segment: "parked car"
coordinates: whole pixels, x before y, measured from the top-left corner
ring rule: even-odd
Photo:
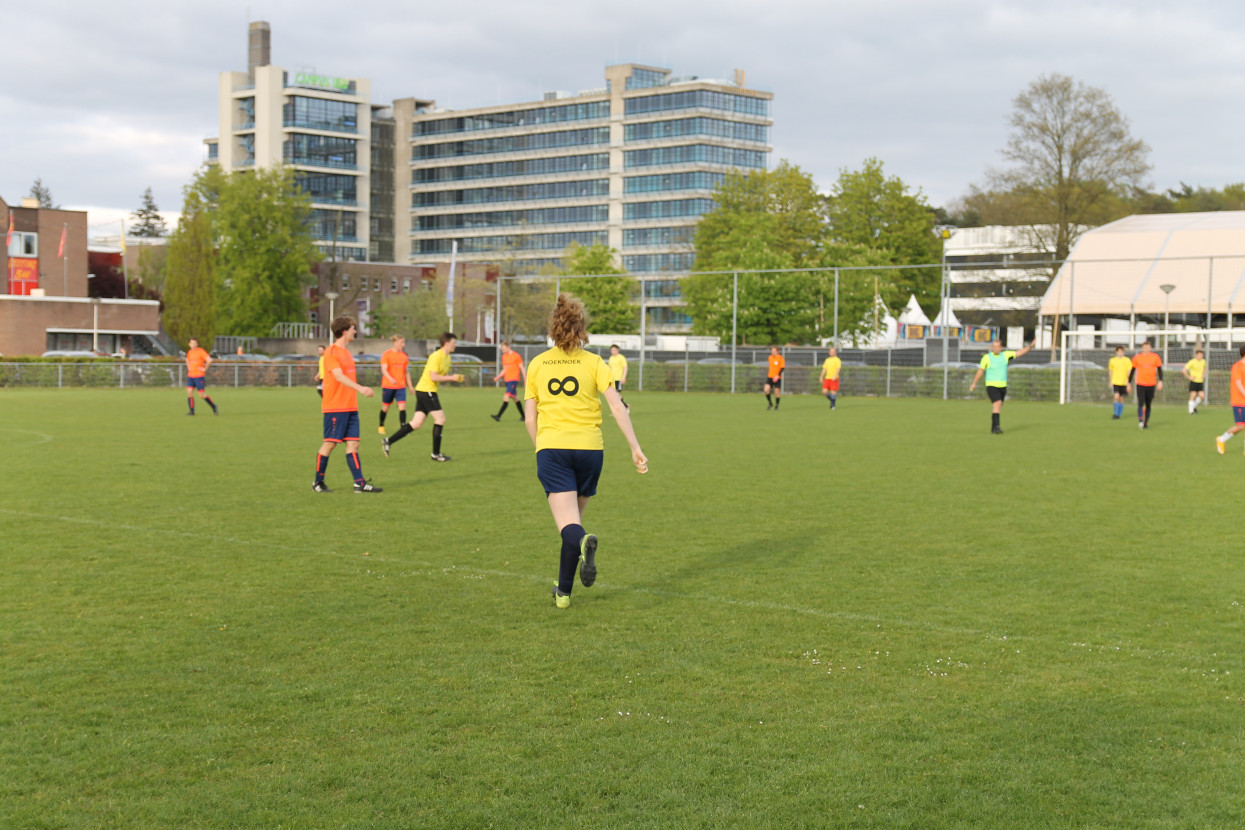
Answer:
[[[282,354],[272,359],[276,362],[313,362],[318,361],[318,355],[292,354]]]
[[[214,362],[272,362],[272,358],[266,355],[246,353],[241,355],[235,354],[227,354],[218,356],[213,358]]]
[[[42,357],[79,358],[95,358],[106,357],[106,355],[87,350],[50,350],[43,353]]]
[[[732,360],[728,357],[713,357],[711,358],[706,358],[695,361],[698,365],[732,365]],[[739,360],[734,360],[735,365],[748,365],[745,361]]]
[[[480,364],[484,362],[481,358],[475,355],[463,353],[464,354],[454,353],[451,357],[452,362],[467,363],[473,363]]]
[[[353,356],[356,363],[373,363],[371,362],[379,363],[382,355],[370,353],[361,353]]]

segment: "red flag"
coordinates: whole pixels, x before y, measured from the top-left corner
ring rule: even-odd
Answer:
[[[57,257],[62,259],[65,255],[67,230],[67,226],[63,226],[58,251]]]

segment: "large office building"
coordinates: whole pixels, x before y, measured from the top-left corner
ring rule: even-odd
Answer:
[[[317,246],[327,258],[343,261],[393,261],[393,181],[394,125],[390,107],[371,104],[369,79],[329,76],[310,71],[291,71],[271,64],[270,24],[261,21],[250,23],[247,72],[221,72],[218,97],[219,136],[206,139],[208,160],[229,172],[286,165],[293,168],[299,186],[311,196],[313,229]]]
[[[397,192],[409,194],[409,203],[398,211],[395,247],[399,261],[445,258],[456,241],[459,260],[496,262],[520,275],[558,266],[567,245],[606,245],[619,252],[619,267],[635,275],[676,274],[690,270],[694,256],[692,241],[698,219],[713,208],[712,193],[730,171],[767,168],[772,93],[744,88],[742,72],[731,82],[673,75],[666,69],[624,63],[605,68],[605,86],[576,93],[547,92],[541,101],[451,111],[409,99],[393,102],[399,145],[409,135],[409,157],[396,166],[408,176]],[[646,282],[646,302],[652,329],[675,330],[689,326],[674,280]]]

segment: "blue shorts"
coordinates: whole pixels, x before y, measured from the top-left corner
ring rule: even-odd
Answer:
[[[537,475],[546,493],[553,493],[575,491],[579,497],[590,497],[595,495],[603,464],[603,450],[555,449],[544,449],[537,452]]]
[[[505,381],[506,389],[505,394],[510,396],[517,397],[517,390],[519,381]]]
[[[407,398],[407,388],[395,389],[386,388],[382,390],[382,404],[389,404],[394,401],[405,402]]]
[[[331,412],[323,413],[323,432],[324,440],[333,443],[341,443],[347,441],[358,441],[360,436],[360,423],[358,411],[351,412]]]
[[[1235,424],[1245,424],[1245,406],[1233,406],[1234,420]]]
[[[198,377],[194,378],[188,377],[186,380],[186,388],[194,390],[205,391],[205,377]]]

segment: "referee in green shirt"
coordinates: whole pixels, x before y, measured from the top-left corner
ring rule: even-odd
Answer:
[[[997,339],[991,342],[991,350],[982,357],[978,370],[970,386],[970,393],[985,374],[986,380],[986,389],[992,405],[992,434],[1002,434],[1000,423],[1000,413],[1006,394],[1008,366],[1010,361],[1026,354],[1034,347],[1036,340],[1018,351],[1003,351],[1001,342]]]

